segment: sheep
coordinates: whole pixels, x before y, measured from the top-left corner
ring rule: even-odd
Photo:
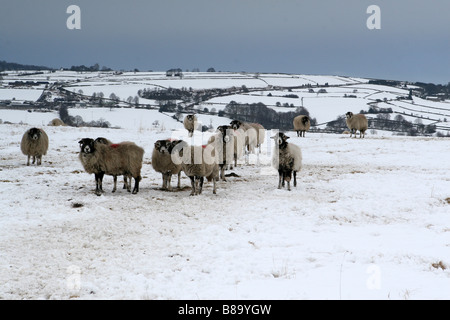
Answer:
[[[293,121],[294,131],[297,131],[297,137],[305,137],[305,132],[310,130],[310,120],[309,116],[305,115],[298,115],[300,116],[296,116]]]
[[[260,154],[261,152],[261,145],[264,143],[265,139],[265,129],[261,124],[257,123],[249,123],[249,125],[253,127],[257,132],[257,141],[256,148],[257,146]]]
[[[122,175],[131,176],[135,179],[135,184],[132,193],[135,194],[139,192],[139,183],[141,179],[140,171],[142,167],[144,149],[131,142],[123,142],[118,144],[108,145],[96,142],[92,139],[88,138],[84,138],[79,141],[80,149],[79,158],[86,172],[95,174],[96,187],[95,192],[99,196],[103,191],[102,186],[102,182],[104,174],[115,176]]]
[[[218,162],[217,160],[213,142],[203,146],[189,146],[186,141],[182,141],[177,144],[172,152],[172,158],[175,163],[180,163],[183,171],[190,178],[192,187],[191,196],[197,195],[201,194],[205,176],[209,181],[213,181],[213,194],[216,194],[216,180],[218,179],[219,169]]]
[[[30,164],[30,157],[33,157],[32,163],[33,165],[36,161],[36,165],[42,165],[42,156],[47,154],[49,144],[49,140],[47,135],[44,130],[39,128],[33,127],[26,131],[23,136],[20,145],[22,153],[27,156],[27,166],[31,165]]]
[[[188,131],[188,136],[191,137],[193,136],[193,132],[197,127],[198,120],[195,114],[190,114],[186,116],[183,121],[184,128]]]
[[[227,125],[222,125],[217,127],[217,133],[209,138],[208,144],[214,143],[215,153],[216,154],[220,172],[219,176],[221,180],[226,181],[225,175],[225,171],[228,165],[232,165],[233,161],[237,155],[236,155],[235,151],[236,149],[234,145],[235,139],[231,126]]]
[[[123,189],[130,191],[131,185],[131,176],[124,175],[123,178],[124,182]],[[102,143],[109,146],[116,145],[109,140],[103,137],[99,137],[95,139],[96,144],[97,143]],[[113,178],[114,186],[112,191],[113,193],[116,191],[117,187],[117,175],[114,175]]]
[[[246,162],[248,165],[248,156],[250,152],[253,153],[258,141],[257,134],[257,130],[248,123],[242,122],[238,120],[232,120],[230,123],[231,128],[234,130],[236,135],[240,135],[243,134],[244,136],[245,141],[244,148],[246,156]]]
[[[287,182],[287,187],[290,192],[290,187],[291,175],[293,172],[294,182],[294,188],[297,184],[296,177],[297,172],[301,170],[302,164],[302,153],[300,147],[294,144],[287,142],[288,136],[281,132],[270,138],[277,140],[272,157],[272,166],[278,170],[279,176],[279,180],[278,189],[281,189],[285,181]]]
[[[356,133],[358,129],[360,132],[360,137],[364,138],[365,136],[365,132],[368,128],[368,121],[364,114],[357,114],[355,115],[351,112],[347,112],[346,115],[346,123],[351,132],[350,137],[351,138],[354,132],[356,139]]]
[[[154,144],[154,148],[152,154],[152,166],[154,170],[162,174],[162,189],[172,191],[171,180],[173,174],[178,174],[178,181],[177,188],[180,189],[181,187],[180,183],[181,175],[181,164],[175,164],[172,160],[171,153],[173,149],[182,140],[173,140],[167,139],[165,140],[157,140]]]
[[[56,118],[51,121],[50,122],[48,125],[51,126],[66,126],[66,125],[61,119],[57,118]]]

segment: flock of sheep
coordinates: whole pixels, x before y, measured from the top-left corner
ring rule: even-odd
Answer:
[[[174,139],[159,140],[155,142],[152,154],[152,166],[155,171],[162,174],[162,189],[172,191],[171,183],[172,175],[177,175],[179,189],[182,170],[189,178],[192,188],[191,195],[201,194],[205,178],[213,183],[213,193],[216,194],[216,181],[220,179],[225,181],[225,170],[237,165],[237,160],[244,155],[248,164],[248,154],[255,152],[256,147],[260,150],[265,138],[265,130],[262,125],[255,123],[246,123],[234,119],[229,125],[221,125],[204,146],[190,145],[185,141]],[[79,159],[87,173],[94,174],[96,183],[95,194],[101,195],[103,191],[102,182],[105,174],[113,176],[114,182],[113,192],[116,192],[117,176],[123,176],[125,189],[131,193],[131,178],[135,182],[132,193],[138,193],[144,152],[143,148],[130,141],[114,143],[101,136],[96,139],[84,138],[79,141],[80,148]],[[302,166],[302,155],[300,147],[287,141],[290,137],[279,131],[272,138],[275,142],[275,150],[272,154],[272,165],[279,173],[279,190],[287,184],[288,191],[293,175],[293,185],[296,186],[296,175]],[[41,165],[43,155],[47,153],[49,140],[45,131],[39,128],[31,128],[24,133],[21,142],[21,152],[27,156],[27,166],[32,158],[32,164]],[[346,121],[348,127],[351,131],[350,137],[359,130],[362,139],[368,127],[368,121],[364,115],[347,112]],[[293,121],[294,128],[298,136],[305,137],[305,132],[310,129],[310,120],[308,116],[302,115],[296,117]],[[186,116],[183,123],[190,138],[197,127],[197,117],[192,114]]]

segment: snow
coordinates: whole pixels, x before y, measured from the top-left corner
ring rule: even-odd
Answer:
[[[450,161],[450,140],[443,138],[405,137],[367,134],[365,139],[351,139],[346,135],[336,135],[307,133],[305,138],[298,138],[294,132],[289,132],[290,141],[302,147],[303,167],[298,176],[298,186],[290,191],[277,189],[278,175],[270,166],[272,139],[266,139],[261,155],[251,154],[249,166],[241,159],[239,167],[227,171],[238,175],[218,184],[217,195],[212,194],[212,184],[207,182],[200,196],[190,197],[190,181],[183,173],[181,190],[170,192],[160,190],[162,179],[151,167],[151,154],[155,140],[185,135],[182,124],[153,110],[129,109],[69,109],[71,115],[81,114],[86,122],[103,118],[120,128],[51,127],[46,125],[57,114],[4,110],[0,110],[0,118],[16,124],[0,124],[0,284],[0,299],[368,299],[433,299],[446,300],[450,298]],[[112,177],[104,178],[104,194],[96,197],[94,177],[84,172],[78,157],[80,138],[104,136],[114,142],[132,140],[145,149],[140,192],[135,196],[120,188],[112,194]],[[21,136],[31,126],[40,126],[48,133],[51,147],[40,166],[26,166],[26,157],[20,151]],[[204,122],[225,123],[230,119],[206,116]],[[195,138],[205,141],[210,133],[202,134],[196,131]],[[165,126],[152,127],[155,118]]]
[[[43,91],[43,89],[1,89],[0,92],[0,100],[4,100],[31,101],[36,101],[41,95]]]

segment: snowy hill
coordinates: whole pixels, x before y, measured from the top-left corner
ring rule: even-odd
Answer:
[[[346,135],[308,132],[304,139],[289,131],[290,142],[301,146],[304,166],[298,175],[298,186],[290,191],[278,188],[278,173],[271,167],[272,139],[267,139],[259,154],[251,154],[249,165],[242,158],[227,182],[219,181],[216,196],[212,192],[212,183],[206,183],[201,196],[190,196],[190,180],[182,174],[181,189],[170,192],[161,190],[162,177],[152,169],[151,156],[155,140],[170,138],[189,139],[181,123],[157,110],[124,107],[120,108],[69,108],[71,115],[79,115],[87,121],[103,118],[112,123],[110,128],[47,126],[58,113],[0,109],[0,208],[0,299],[433,299],[446,300],[450,298],[450,244],[449,240],[450,188],[450,142],[448,138],[395,136],[390,133],[368,134],[365,139],[351,139]],[[189,84],[196,87],[234,84],[263,90],[227,97],[236,101],[254,98],[275,105],[274,95],[297,94],[299,98],[286,98],[301,106],[301,97],[312,115],[320,122],[333,120],[349,108],[358,111],[377,98],[391,107],[434,118],[448,114],[447,104],[414,99],[414,104],[390,99],[408,93],[405,89],[370,85],[364,80],[330,76],[242,75],[209,74],[187,75],[182,79],[169,79],[163,74],[79,74],[62,72],[30,76],[30,81],[64,79],[65,86],[73,91],[115,93],[124,101],[142,86],[184,86]],[[104,136],[114,142],[133,141],[145,149],[140,190],[135,196],[121,189],[112,194],[112,176],[104,177],[104,194],[96,197],[94,177],[84,172],[78,157],[80,138]],[[51,144],[41,166],[26,166],[26,157],[20,151],[20,139],[29,126],[41,126],[47,133]],[[214,126],[229,123],[229,118],[200,113],[202,124]],[[324,94],[310,93],[303,83],[329,83]],[[192,143],[203,143],[213,133],[196,131]],[[204,105],[219,107],[227,101],[220,96]],[[344,93],[355,94],[357,98],[343,98]],[[301,88],[280,89],[280,85]],[[270,98],[267,83],[272,85]],[[39,88],[16,88],[27,91]]]
[[[42,71],[37,73],[11,72],[4,76],[0,90],[0,101],[8,101],[15,105],[15,109],[26,108],[45,94],[48,101],[58,100],[60,88],[67,92],[71,92],[82,99],[90,99],[93,95],[102,96],[107,102],[112,95],[117,99],[117,105],[123,107],[158,108],[160,102],[140,97],[138,93],[144,90],[161,90],[172,88],[198,91],[215,89],[228,90],[226,94],[220,94],[191,105],[178,101],[180,107],[187,108],[185,112],[192,111],[203,114],[203,124],[217,124],[217,113],[224,110],[231,101],[241,104],[252,104],[261,103],[280,113],[294,111],[301,107],[306,108],[317,123],[316,129],[324,129],[329,122],[341,117],[348,111],[358,113],[362,110],[366,112],[371,108],[391,110],[388,116],[392,121],[400,115],[400,119],[422,126],[435,125],[435,131],[446,134],[450,131],[450,103],[446,101],[431,101],[414,96],[413,99],[406,99],[411,91],[418,88],[410,86],[395,87],[375,84],[369,84],[369,79],[334,76],[275,74],[187,72],[181,77],[168,76],[161,72],[130,72],[126,73],[108,72],[100,72]],[[106,114],[104,119],[114,126],[119,126],[114,120],[114,116]],[[85,112],[70,109],[71,115],[80,115]],[[24,83],[28,82],[34,85],[11,85],[18,81]],[[377,120],[378,114],[369,114],[367,118]],[[11,121],[6,114],[0,117],[3,121]],[[130,103],[136,98],[138,102]],[[245,91],[237,90],[246,87]],[[165,123],[172,122],[167,119]]]

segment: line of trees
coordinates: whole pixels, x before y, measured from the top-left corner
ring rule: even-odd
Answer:
[[[391,114],[387,113],[381,113],[377,114],[375,118],[368,119],[369,125],[369,129],[375,129],[382,130],[399,132],[404,133],[411,136],[422,135],[430,135],[436,133],[436,125],[424,125],[421,119],[417,119],[413,122],[408,121],[401,115],[396,115],[392,121],[391,118]],[[338,116],[337,119],[329,122],[326,127],[328,131],[339,133],[349,129],[346,124],[345,116]]]
[[[74,117],[69,115],[68,108],[67,106],[61,106],[59,110],[59,116],[62,121],[67,125],[77,127],[93,127],[108,128],[111,126],[109,122],[102,118],[96,121],[86,122],[84,121],[82,117],[78,115]]]
[[[277,112],[271,108],[267,107],[264,103],[241,104],[234,101],[231,101],[224,109],[223,111],[219,112],[219,116],[225,116],[238,120],[248,122],[256,122],[261,124],[267,129],[278,129],[287,131],[293,129],[293,119],[299,115],[309,115],[309,111],[303,107],[298,107],[295,111],[283,112]],[[311,125],[316,125],[316,119],[311,119]]]

